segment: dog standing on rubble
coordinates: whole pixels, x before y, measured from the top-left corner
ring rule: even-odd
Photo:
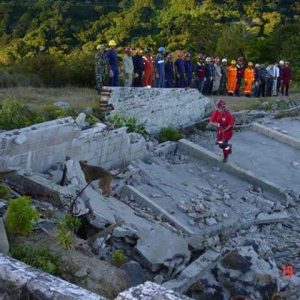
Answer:
[[[99,187],[102,191],[102,195],[106,196],[110,196],[111,192],[111,184],[113,177],[111,173],[107,170],[99,166],[96,166],[88,165],[86,160],[80,160],[79,163],[84,174],[87,182],[88,183],[99,179]]]

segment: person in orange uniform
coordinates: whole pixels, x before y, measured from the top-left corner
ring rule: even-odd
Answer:
[[[150,48],[146,48],[145,51],[145,56],[143,56],[144,62],[144,73],[143,86],[150,88],[152,87],[153,78],[154,70],[152,54],[152,49]]]
[[[212,113],[209,120],[209,124],[217,128],[217,140],[216,142],[223,151],[223,160],[224,164],[227,161],[228,157],[232,152],[232,145],[228,143],[229,141],[232,137],[233,133],[234,119],[231,114],[229,110],[226,109],[226,105],[225,101],[222,99],[217,102],[216,106],[216,110]]]
[[[244,93],[246,97],[250,97],[254,80],[254,73],[253,64],[252,62],[248,62],[248,67],[246,68],[244,72],[244,76],[245,84]]]
[[[232,59],[231,64],[227,69],[227,89],[228,95],[232,96],[233,95],[236,88],[237,77],[237,73],[236,62],[237,61],[233,60]]]

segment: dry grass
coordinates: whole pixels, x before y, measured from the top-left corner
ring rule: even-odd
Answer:
[[[16,98],[21,101],[24,101],[24,103],[32,105],[36,107],[53,103],[57,101],[64,101],[69,103],[72,108],[76,108],[80,109],[84,108],[88,106],[92,106],[94,102],[98,99],[96,91],[92,89],[86,88],[68,87],[60,88],[43,88],[21,87],[16,87],[14,88],[10,88],[0,89],[0,100],[8,97],[12,97]]]

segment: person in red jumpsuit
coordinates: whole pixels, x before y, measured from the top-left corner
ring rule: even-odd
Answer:
[[[289,85],[292,80],[291,72],[291,68],[288,61],[286,61],[283,68],[282,69],[281,87],[281,91],[282,95],[288,96],[289,94]]]
[[[232,152],[232,146],[233,145],[229,144],[229,141],[232,137],[233,133],[234,119],[231,114],[226,108],[226,104],[224,100],[222,100],[222,99],[217,102],[216,106],[216,110],[211,114],[209,121],[209,123],[213,126],[217,128],[217,140],[216,142],[223,151],[223,160],[224,164],[227,161],[228,157]]]
[[[154,69],[153,65],[152,50],[151,48],[146,48],[145,51],[145,56],[143,56],[144,64],[144,71],[143,86],[148,87],[152,87],[153,77]]]

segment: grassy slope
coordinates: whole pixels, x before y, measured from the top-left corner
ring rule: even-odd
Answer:
[[[92,106],[92,104],[99,100],[96,90],[87,88],[68,87],[60,88],[42,88],[21,87],[0,89],[0,101],[6,97],[14,97],[29,104],[39,106],[59,101],[66,101],[74,108],[82,109],[88,106]],[[247,109],[256,109],[259,102],[264,101],[272,102],[278,99],[283,99],[286,101],[293,101],[300,102],[300,93],[293,92],[289,97],[282,97],[282,96],[258,99],[258,98],[235,97],[221,96],[211,96],[215,101],[221,98],[225,99],[230,109],[236,111]]]

